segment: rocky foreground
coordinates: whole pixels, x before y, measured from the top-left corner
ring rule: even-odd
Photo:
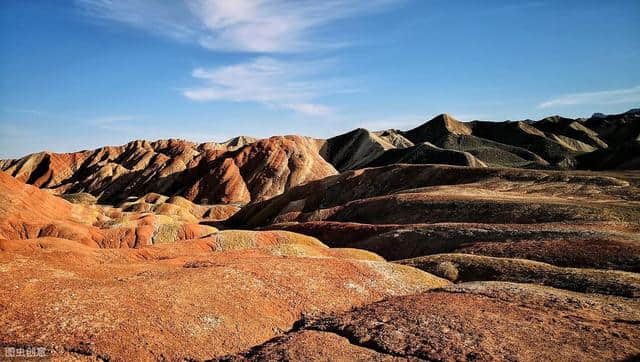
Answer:
[[[0,163],[0,239],[0,345],[13,351],[36,348],[55,360],[256,360],[612,360],[640,359],[640,173],[637,169],[638,115],[632,111],[623,114],[578,120],[553,117],[534,122],[461,123],[444,114],[410,131],[355,131],[326,140],[289,136],[259,140],[243,137],[224,143],[195,144],[184,141],[139,141],[126,145],[68,154],[42,153]]]

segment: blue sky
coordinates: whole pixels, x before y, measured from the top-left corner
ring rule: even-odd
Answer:
[[[548,115],[587,116],[594,112],[619,113],[640,105],[640,1],[566,1],[310,0],[3,0],[0,4],[0,158],[15,157],[42,150],[69,151],[121,144],[133,139],[185,138],[197,141],[221,141],[236,135],[264,136],[295,133],[325,138],[356,127],[406,129],[444,111],[464,120],[538,119]]]

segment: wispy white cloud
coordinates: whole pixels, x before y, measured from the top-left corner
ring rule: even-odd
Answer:
[[[321,96],[346,91],[344,81],[329,79],[321,80],[315,73],[327,67],[327,63],[317,51],[344,45],[349,42],[342,39],[328,39],[319,31],[324,26],[336,20],[368,14],[404,0],[242,0],[184,0],[180,1],[158,0],[74,0],[82,11],[89,18],[121,23],[153,33],[182,41],[192,42],[210,50],[270,54],[269,57],[258,57],[243,63],[219,66],[212,69],[196,68],[191,75],[205,83],[199,87],[186,89],[182,92],[187,98],[198,101],[219,101],[256,102],[273,108],[290,110],[308,115],[320,116],[332,113],[332,108],[314,101]],[[284,61],[273,58],[277,53],[295,53],[313,61]]]
[[[4,108],[1,110],[5,113],[21,114],[25,114],[41,118],[46,117],[54,118],[58,118],[61,116],[50,112],[47,112],[36,109],[13,108]]]
[[[91,119],[86,122],[91,125],[99,128],[105,130],[120,132],[130,132],[137,129],[129,123],[139,119],[139,117],[130,115],[118,115],[116,116],[110,116]]]
[[[314,99],[328,94],[349,91],[340,80],[306,80],[322,69],[324,62],[284,62],[268,57],[260,57],[247,62],[210,69],[197,68],[192,71],[192,76],[205,82],[204,86],[183,91],[184,96],[190,99],[198,101],[207,101],[216,100],[240,102],[254,102],[277,108],[288,109],[309,115],[325,115],[331,113],[331,108],[327,106],[313,102]]]
[[[547,108],[571,105],[605,105],[612,104],[635,103],[640,103],[640,86],[636,86],[631,88],[612,90],[592,92],[576,93],[563,95],[539,104],[538,108]]]
[[[311,33],[313,29],[338,19],[359,15],[379,8],[391,2],[390,0],[370,0],[366,1],[356,0],[299,0],[295,1],[279,0],[236,0],[232,1],[218,0],[186,0],[189,7],[206,26],[210,33],[200,39],[200,43],[207,48],[220,49],[245,50],[259,52],[282,52],[299,51],[309,48],[313,42],[314,49],[320,46],[333,46],[336,44],[320,44]]]
[[[292,103],[294,104],[288,103],[290,104],[283,104],[284,108],[296,111],[296,112],[303,113],[308,115],[317,116],[329,115],[329,114],[333,113],[333,109],[327,106],[319,104],[305,103]]]
[[[74,0],[76,5],[87,18],[105,21],[109,21],[121,23],[156,34],[184,41],[191,41],[197,37],[200,23],[181,1],[151,0]]]
[[[314,49],[324,46],[333,46],[337,44],[320,42],[313,30],[333,21],[368,13],[401,0],[319,0],[190,0],[177,1],[157,0],[74,0],[84,14],[92,18],[119,22],[154,33],[182,40],[194,41],[207,48],[227,51],[272,52],[293,52],[307,50],[313,44]]]

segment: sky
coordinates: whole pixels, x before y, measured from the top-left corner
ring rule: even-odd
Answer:
[[[67,152],[125,143],[134,139],[182,138],[197,141],[222,141],[238,135],[263,137],[285,133],[327,138],[360,126],[374,130],[392,128],[409,129],[440,113],[448,113],[461,120],[539,119],[553,114],[584,118],[595,112],[618,113],[640,106],[640,1],[543,0],[539,1],[347,0],[1,0],[0,5],[0,158],[13,158],[40,151]]]

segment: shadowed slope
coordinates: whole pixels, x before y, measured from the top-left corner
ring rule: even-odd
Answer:
[[[638,188],[636,178],[630,181],[604,175],[509,169],[474,168],[428,165],[393,165],[348,172],[302,185],[272,199],[246,206],[229,220],[231,224],[253,227],[292,221],[338,221],[376,224],[397,223],[403,224],[452,221],[501,223],[499,222],[535,223],[560,220],[593,221],[618,220],[637,224]],[[603,200],[597,207],[593,202],[597,200]]]
[[[439,148],[428,142],[424,142],[413,146],[402,149],[391,149],[387,150],[377,158],[368,164],[367,167],[372,167],[388,165],[397,163],[416,164],[439,164],[454,165],[474,167],[487,167],[484,163],[469,153],[458,151]]]
[[[20,159],[0,161],[0,169],[25,182],[43,188],[53,189],[60,193],[90,193],[102,203],[117,204],[132,196],[140,197],[151,192],[170,196],[179,195],[198,203],[245,203],[267,199],[295,186],[341,172],[373,165],[377,166],[395,163],[436,163],[472,166],[511,167],[541,169],[637,169],[640,163],[636,154],[640,131],[640,114],[636,109],[619,115],[595,115],[588,119],[571,119],[554,116],[537,121],[497,122],[461,122],[449,115],[442,114],[409,131],[390,130],[373,132],[361,128],[326,140],[318,140],[296,136],[273,137],[258,141],[249,137],[238,137],[223,143],[196,143],[174,139],[151,142],[140,140],[121,146],[69,153],[43,152],[26,156]]]
[[[349,172],[301,186],[264,202],[248,205],[229,219],[230,225],[289,230],[317,237],[330,246],[359,248],[375,252],[390,260],[406,259],[430,254],[460,252],[482,255],[527,258],[565,267],[580,267],[637,271],[640,259],[640,189],[640,175],[632,172],[615,174],[581,172],[479,168],[427,165],[395,165]]]
[[[569,268],[562,268],[543,263],[523,259],[501,258],[464,254],[438,254],[399,261],[401,264],[415,267],[455,282],[480,281],[502,281],[539,284],[578,292],[608,294],[631,298],[640,298],[640,274],[619,271]]]
[[[365,129],[360,128],[353,131],[326,140],[321,143],[320,153],[324,159],[336,167],[337,170],[342,171],[361,168],[381,155],[387,150],[396,148],[396,145],[403,146],[409,141],[399,139],[396,135],[395,141],[390,133],[388,140],[380,136]]]
[[[373,165],[378,166],[395,162],[418,163],[438,163],[459,165],[482,164],[498,167],[547,168],[558,169],[591,168],[591,163],[580,162],[575,158],[610,147],[605,139],[617,146],[630,140],[621,136],[626,130],[636,134],[631,117],[637,117],[632,113],[627,114],[608,116],[602,121],[563,118],[558,116],[548,117],[539,121],[499,122],[461,122],[447,114],[441,114],[415,128],[405,132],[392,130],[381,132],[370,132],[364,129],[358,129],[325,141],[321,154],[340,171],[351,170]],[[424,142],[449,151],[426,153]],[[466,160],[459,157],[455,152],[467,152]],[[478,159],[475,163],[470,161],[469,154]],[[615,165],[608,163],[601,165],[603,169]],[[591,125],[599,130],[590,129],[587,125]],[[636,167],[630,164],[625,167]]]

